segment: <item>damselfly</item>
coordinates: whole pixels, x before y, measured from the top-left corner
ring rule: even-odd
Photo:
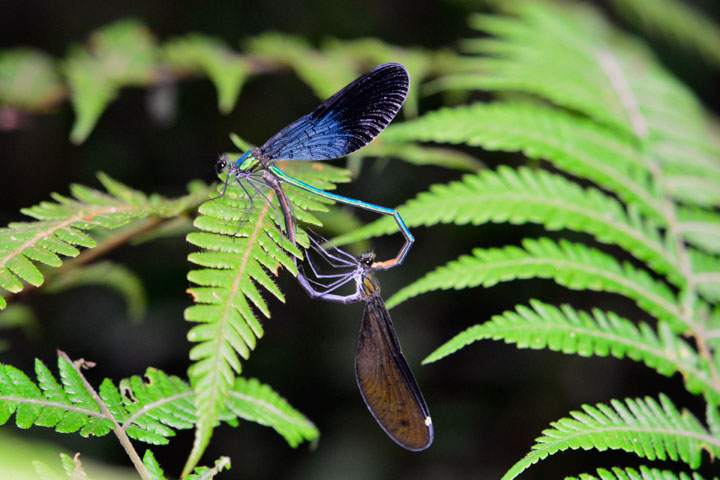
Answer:
[[[243,181],[263,196],[261,189],[267,185],[275,191],[280,202],[288,235],[293,231],[294,218],[292,208],[282,190],[281,183],[292,185],[324,198],[393,217],[398,225],[405,239],[404,245],[393,259],[375,263],[374,270],[383,270],[402,264],[415,239],[396,210],[324,191],[290,176],[273,163],[279,160],[325,160],[345,156],[367,145],[392,121],[404,103],[409,87],[409,77],[405,67],[396,63],[388,63],[379,66],[363,75],[336,93],[311,112],[285,127],[260,147],[248,150],[234,164],[222,157],[218,162],[218,169],[229,173],[226,182],[231,178],[235,178],[248,197],[252,208],[253,197],[244,185]]]
[[[300,284],[311,297],[344,304],[364,301],[365,305],[355,355],[355,370],[357,383],[364,402],[382,429],[399,445],[411,451],[420,451],[429,447],[434,437],[433,425],[426,402],[403,354],[389,313],[380,294],[380,286],[374,274],[374,251],[368,251],[357,257],[332,246],[327,249],[309,232],[311,250],[317,253],[336,273],[321,273],[321,268],[313,263],[310,251],[306,251],[306,257],[315,279],[308,278],[300,271],[297,278]],[[356,291],[348,296],[334,293],[337,289],[354,281]]]

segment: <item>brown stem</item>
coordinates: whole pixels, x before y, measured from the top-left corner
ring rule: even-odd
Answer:
[[[116,420],[103,401],[92,386],[87,380],[81,372],[78,363],[72,361],[65,352],[58,350],[58,355],[69,363],[77,373],[82,381],[86,389],[91,395],[100,408],[103,415],[113,423],[113,431],[128,455],[143,480],[152,480],[150,475],[137,452],[134,448],[130,440],[125,431]]]

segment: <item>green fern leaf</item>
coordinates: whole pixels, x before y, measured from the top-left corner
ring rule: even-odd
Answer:
[[[544,106],[518,103],[499,103],[479,104],[442,109],[431,112],[417,119],[388,127],[382,138],[389,142],[428,141],[443,143],[462,143],[472,146],[480,146],[488,150],[521,151],[530,158],[543,159],[553,163],[556,167],[576,176],[589,179],[608,190],[615,192],[627,203],[634,205],[646,215],[663,225],[665,220],[661,199],[654,191],[650,183],[650,174],[646,162],[630,141],[589,121],[559,110]]]
[[[417,145],[412,143],[388,143],[380,141],[376,141],[352,155],[357,158],[376,157],[384,158],[388,157],[397,158],[418,166],[432,165],[471,172],[484,168],[484,164],[470,155],[458,150]]]
[[[58,74],[55,70],[54,61],[44,53],[33,49],[23,48],[17,48],[0,51],[0,104],[35,111],[46,111],[63,96],[64,90]]]
[[[700,466],[702,450],[706,450],[716,458],[720,453],[720,439],[711,436],[688,410],[678,411],[668,397],[660,394],[660,403],[649,397],[642,399],[611,400],[611,407],[601,403],[594,406],[583,405],[583,411],[574,411],[570,413],[571,418],[563,418],[557,421],[538,438],[530,453],[517,463],[503,476],[503,480],[513,479],[533,464],[557,452],[572,449],[621,450],[635,454],[641,458],[680,461],[695,469]]]
[[[651,2],[645,2],[641,0],[612,0],[611,3],[619,13],[647,32],[656,33],[665,37],[674,44],[680,44],[695,50],[717,65],[720,65],[720,53],[717,48],[720,43],[720,28],[704,14],[687,3],[675,0],[658,0]]]
[[[578,477],[565,477],[565,480],[705,480],[702,476],[694,472],[691,474],[683,472],[677,474],[668,470],[662,470],[641,465],[639,469],[627,467],[626,468],[614,467],[610,470],[598,468],[596,474],[582,474]],[[712,478],[717,479],[717,477]]]
[[[685,280],[681,273],[676,253],[669,250],[655,226],[641,218],[632,208],[629,213],[614,199],[594,189],[584,189],[563,177],[540,170],[517,169],[501,166],[496,172],[484,171],[476,175],[465,176],[463,180],[445,185],[436,185],[398,209],[407,225],[413,227],[421,225],[430,226],[439,223],[471,224],[476,225],[491,221],[518,224],[530,222],[539,223],[549,230],[567,229],[591,234],[599,241],[609,244],[617,244],[650,266],[658,273],[666,275],[677,285],[683,285]],[[384,218],[333,240],[338,245],[397,231],[396,222]]]
[[[692,93],[663,69],[648,50],[637,42],[619,34],[590,9],[579,7],[559,8],[533,2],[511,2],[504,6],[521,20],[491,16],[475,16],[472,25],[494,37],[469,42],[472,52],[489,55],[477,61],[478,72],[444,80],[445,86],[524,92],[540,96],[569,109],[582,112],[600,122],[618,129],[624,134],[633,136],[643,144],[647,159],[664,173],[663,186],[673,198],[698,205],[717,205],[720,186],[720,168],[716,163],[717,151],[710,145],[703,112]]]
[[[411,297],[437,289],[462,289],[480,285],[488,287],[503,281],[524,278],[549,278],[568,288],[613,292],[635,300],[640,307],[657,318],[668,322],[675,331],[684,332],[688,326],[689,321],[683,314],[676,298],[666,285],[654,279],[644,271],[636,269],[629,264],[621,264],[611,256],[581,244],[562,240],[558,243],[544,238],[539,240],[525,239],[522,243],[524,249],[512,246],[498,249],[475,249],[472,256],[464,256],[427,274],[422,278],[397,292],[387,302],[388,307],[394,306]]]
[[[317,428],[269,387],[253,379],[237,378],[228,400],[228,409],[239,417],[257,423],[270,426],[283,436],[290,446],[295,447],[303,441],[309,441],[317,438],[319,434]]]
[[[141,85],[150,80],[157,60],[157,53],[153,38],[148,29],[138,22],[126,20],[107,25],[93,34],[90,49],[75,47],[66,61],[65,71],[73,93],[71,98],[77,117],[72,129],[70,137],[74,143],[82,143],[94,127],[103,111],[122,86]]]
[[[230,457],[221,457],[216,460],[214,466],[211,468],[202,466],[195,468],[194,472],[187,477],[187,480],[211,480],[215,478],[217,474],[224,470],[230,469]]]
[[[8,365],[0,366],[0,387],[2,406],[0,410],[0,424],[4,424],[14,412],[17,427],[28,428],[35,424],[42,426],[55,427],[58,432],[68,433],[80,430],[82,436],[103,435],[110,431],[112,425],[110,421],[102,418],[99,407],[85,389],[76,371],[63,359],[58,360],[62,382],[62,386],[54,379],[47,369],[40,361],[36,361],[36,371],[38,378],[38,386],[21,371]]]
[[[247,61],[229,48],[220,40],[196,34],[192,34],[166,43],[163,48],[163,52],[166,59],[172,66],[183,71],[199,71],[206,74],[215,85],[218,96],[218,108],[223,113],[229,113],[235,105],[241,89],[250,72],[250,67]]]
[[[720,215],[713,211],[696,208],[689,208],[677,207],[677,213],[678,223],[677,230],[687,242],[711,253],[720,254]]]
[[[162,469],[155,458],[151,450],[147,449],[144,454],[142,461],[147,471],[150,476],[151,480],[167,480]]]
[[[692,270],[692,275],[698,291],[708,300],[716,303],[720,303],[720,257],[709,255],[693,249],[688,249],[689,256]]]
[[[229,182],[223,197],[203,204],[194,225],[203,231],[189,233],[187,240],[204,250],[190,254],[189,261],[204,268],[188,272],[188,279],[198,286],[189,289],[196,303],[185,311],[186,321],[199,323],[188,332],[188,338],[197,344],[189,354],[194,363],[189,370],[190,379],[197,394],[196,407],[200,412],[193,449],[184,468],[185,475],[197,464],[224,407],[236,374],[241,372],[241,359],[247,359],[264,332],[253,307],[266,317],[270,317],[270,310],[261,293],[260,287],[283,302],[284,297],[267,272],[277,275],[279,266],[289,270],[293,275],[297,274],[293,258],[301,256],[300,250],[286,239],[280,230],[279,205],[274,208],[262,199],[254,201],[252,210],[245,193],[235,182]],[[334,183],[347,180],[347,172],[328,165],[308,162],[286,162],[278,165],[298,179],[323,189],[334,189]],[[307,210],[327,210],[328,201],[319,200],[296,188],[289,187],[284,189],[293,206],[297,220],[315,219]],[[307,246],[307,239],[302,235],[297,241]],[[268,191],[267,196],[275,202],[274,192]],[[248,216],[240,226],[246,211]]]
[[[283,64],[291,66],[302,80],[311,87],[317,97],[324,100],[357,77],[353,61],[343,52],[333,55],[322,55],[308,45],[306,41],[298,37],[276,33],[268,33],[252,38],[247,44],[248,51],[270,60],[274,60]]]
[[[637,327],[630,321],[613,313],[593,310],[592,315],[574,309],[567,304],[559,308],[531,299],[531,308],[519,305],[514,312],[510,311],[492,317],[488,322],[473,326],[457,335],[436,350],[424,360],[423,364],[434,362],[473,342],[483,339],[503,340],[507,343],[515,343],[519,348],[548,349],[569,354],[611,356],[621,359],[627,357],[633,360],[642,362],[662,375],[671,376],[676,373],[681,374],[690,393],[704,393],[715,403],[720,402],[720,385],[715,384],[706,361],[701,359],[692,347],[679,337],[673,334],[665,323],[660,322],[657,334],[649,325],[642,323]]]
[[[709,429],[713,436],[720,439],[720,405],[713,405],[708,402],[707,408],[706,417]]]
[[[143,377],[135,376],[122,380],[118,388],[108,379],[103,380],[99,389],[99,397],[105,407],[110,411],[111,417],[107,416],[87,388],[75,367],[61,356],[58,360],[61,382],[60,384],[42,362],[37,359],[35,365],[37,384],[19,370],[9,365],[0,365],[0,424],[6,423],[14,413],[17,427],[29,428],[35,425],[53,428],[60,433],[78,432],[83,436],[104,436],[117,424],[132,438],[151,444],[167,444],[169,437],[175,436],[175,430],[189,429],[195,427],[199,417],[194,402],[196,393],[180,378],[167,375],[160,370],[149,368]],[[223,410],[222,419],[234,423],[238,417],[263,425],[270,425],[294,447],[303,441],[316,439],[319,434],[314,425],[271,389],[255,380],[238,379],[229,392],[228,402]]]
[[[157,197],[149,198],[141,192],[133,190],[101,173],[97,176],[109,193],[75,184],[71,186],[72,198],[53,194],[54,202],[45,202],[30,208],[21,209],[22,213],[34,218],[36,222],[14,223],[0,230],[0,288],[12,293],[23,291],[23,281],[39,287],[45,279],[33,262],[59,268],[62,264],[61,256],[76,257],[80,252],[79,247],[91,248],[96,246],[96,241],[88,234],[97,228],[118,229],[135,219],[150,216],[162,217],[168,214],[176,214],[179,207],[184,208],[197,203],[208,190],[202,189],[173,201]],[[0,296],[0,309],[6,306],[5,300]]]

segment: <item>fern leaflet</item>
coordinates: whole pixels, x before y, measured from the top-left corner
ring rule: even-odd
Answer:
[[[190,352],[190,357],[195,363],[189,368],[189,376],[196,394],[195,405],[200,413],[193,449],[183,472],[187,475],[198,462],[209,441],[212,430],[226,404],[235,376],[241,372],[241,358],[247,359],[264,331],[253,309],[257,309],[267,318],[271,313],[261,293],[261,288],[283,302],[284,297],[268,273],[277,276],[280,266],[297,275],[292,256],[301,256],[300,250],[286,239],[280,229],[279,206],[270,204],[260,198],[250,202],[241,187],[230,180],[223,196],[203,204],[194,225],[202,231],[188,233],[187,241],[203,250],[189,254],[189,261],[203,268],[189,271],[188,279],[196,285],[188,290],[196,304],[185,310],[186,321],[198,323],[187,335],[190,340],[197,343]],[[324,189],[333,188],[335,183],[347,180],[347,172],[332,166],[307,162],[289,162],[280,166],[296,178]],[[320,223],[309,211],[326,211],[328,201],[292,187],[285,187],[285,191],[294,208],[294,212],[299,221]],[[276,203],[273,190],[264,194]],[[298,241],[307,245],[305,236],[300,234]]]
[[[598,468],[596,474],[582,474],[578,477],[565,477],[565,480],[705,480],[702,476],[696,473],[689,474],[684,472],[676,474],[671,471],[647,467],[642,465],[638,468],[625,467],[627,468],[614,467],[610,470],[602,468]],[[712,478],[717,480],[717,476]]]
[[[611,256],[585,245],[562,240],[558,243],[546,238],[536,239],[526,239],[522,242],[524,249],[512,246],[498,249],[475,249],[472,256],[464,256],[427,274],[422,278],[398,291],[387,302],[388,307],[394,306],[409,298],[432,290],[481,286],[488,287],[502,281],[524,278],[549,278],[568,288],[597,290],[618,293],[636,301],[639,306],[657,318],[669,322],[675,331],[685,332],[687,326],[675,296],[666,285],[654,279],[644,271],[636,269],[629,264],[621,264]]]
[[[507,343],[514,343],[520,348],[540,349],[544,348],[569,354],[606,356],[611,355],[619,359],[627,357],[642,362],[662,375],[670,376],[677,372],[681,374],[690,393],[705,393],[711,402],[720,403],[720,386],[714,383],[705,360],[700,358],[693,348],[680,338],[671,332],[666,323],[660,321],[657,334],[649,325],[642,323],[637,327],[630,321],[611,312],[607,313],[596,309],[590,314],[576,310],[566,304],[559,308],[531,299],[531,308],[520,305],[516,309],[493,317],[485,323],[473,326],[446,342],[425,359],[423,363],[434,362],[473,342],[483,339],[503,340]]]
[[[408,226],[430,226],[439,223],[471,224],[476,225],[489,221],[519,224],[530,222],[541,223],[548,230],[570,229],[591,234],[598,240],[608,244],[617,244],[650,265],[657,273],[667,275],[676,285],[683,285],[685,280],[680,271],[676,253],[666,246],[655,225],[645,220],[632,209],[628,212],[614,199],[594,189],[584,189],[563,177],[540,170],[521,168],[516,170],[501,165],[496,172],[484,171],[476,175],[467,175],[461,181],[443,185],[436,185],[398,209]],[[333,240],[338,245],[397,231],[396,222],[383,218]]]
[[[689,243],[712,253],[720,254],[720,215],[713,211],[697,208],[677,207],[676,214],[678,219],[677,232]]]
[[[556,452],[571,449],[623,450],[651,460],[664,460],[683,461],[694,469],[700,467],[702,450],[707,450],[711,456],[716,457],[720,454],[720,439],[712,436],[688,410],[678,411],[669,398],[661,393],[659,402],[649,397],[642,399],[611,400],[610,407],[601,403],[594,406],[584,404],[581,411],[570,412],[571,418],[563,418],[551,424],[536,441],[530,452],[503,476],[503,480],[513,479],[531,465]]]
[[[118,388],[108,379],[103,380],[99,389],[99,399],[95,400],[84,384],[79,372],[61,355],[58,359],[60,383],[40,360],[35,361],[36,384],[21,371],[9,365],[0,365],[0,424],[5,424],[14,413],[16,425],[21,428],[36,426],[50,427],[61,433],[79,432],[82,436],[104,436],[117,424],[130,437],[146,443],[162,445],[167,443],[177,430],[190,429],[197,423],[198,415],[194,403],[195,392],[179,377],[167,375],[158,369],[149,368],[143,377],[135,376],[122,380]],[[229,422],[241,418],[272,427],[294,447],[304,440],[311,440],[319,436],[316,427],[269,387],[255,380],[238,379],[228,392],[231,398],[222,414],[222,419]],[[100,407],[100,401],[113,416],[108,417]]]
[[[0,288],[16,294],[24,289],[23,281],[35,286],[41,286],[45,278],[34,263],[39,263],[53,267],[59,267],[63,264],[60,256],[75,257],[81,252],[77,247],[93,248],[98,244],[88,233],[94,229],[101,227],[105,229],[117,229],[138,218],[152,216],[162,218],[175,216],[181,211],[198,203],[208,192],[203,188],[195,188],[193,193],[175,200],[166,200],[157,196],[149,197],[120,183],[101,173],[97,176],[108,193],[78,185],[71,185],[72,198],[53,194],[54,202],[45,202],[30,208],[22,209],[23,213],[36,219],[36,222],[13,223],[0,231]],[[0,296],[0,308],[5,308],[7,302]]]
[[[494,37],[467,42],[473,52],[489,55],[478,60],[478,72],[444,80],[445,86],[518,91],[538,95],[568,109],[579,111],[617,130],[623,135],[631,135],[643,143],[645,157],[664,173],[663,188],[672,198],[701,205],[716,205],[720,198],[716,195],[720,182],[720,169],[715,160],[717,153],[709,141],[701,108],[692,93],[663,69],[644,46],[617,33],[594,12],[577,8],[559,9],[529,2],[514,2],[505,8],[521,17],[521,21],[495,16],[475,16],[472,25]]]
[[[461,143],[494,151],[521,151],[530,158],[543,159],[553,163],[556,167],[576,176],[588,179],[609,190],[617,193],[626,203],[634,205],[646,215],[659,222],[665,222],[661,200],[653,190],[650,180],[649,166],[630,140],[592,122],[554,108],[532,104],[499,102],[440,109],[426,114],[418,119],[389,126],[382,138],[388,142],[429,141],[443,143]]]
[[[682,44],[699,52],[716,65],[720,65],[720,55],[716,47],[720,42],[720,30],[716,24],[698,10],[679,0],[657,0],[653,2],[645,2],[641,0],[612,0],[615,9],[638,26],[646,31],[658,33],[666,37],[668,41]]]

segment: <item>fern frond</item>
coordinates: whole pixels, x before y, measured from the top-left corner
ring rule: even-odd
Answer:
[[[302,442],[316,439],[319,435],[317,428],[300,413],[287,403],[287,401],[267,386],[254,379],[246,379],[238,377],[228,399],[227,408],[238,417],[263,425],[270,426],[283,436],[291,447],[295,447]]]
[[[503,480],[513,479],[533,464],[557,452],[572,449],[621,450],[635,454],[640,458],[681,461],[696,469],[700,466],[704,449],[713,457],[720,455],[720,439],[712,436],[688,410],[679,411],[667,396],[660,394],[659,402],[649,397],[636,399],[612,400],[609,407],[601,403],[594,406],[583,404],[582,411],[570,412],[570,418],[563,418],[552,423],[552,427],[544,431],[542,436],[538,438],[530,453],[517,463],[503,476]]]
[[[637,258],[644,261],[659,274],[667,275],[674,285],[682,285],[685,281],[678,266],[677,254],[666,245],[655,225],[645,220],[633,210],[627,213],[619,202],[595,189],[585,189],[561,176],[541,170],[517,169],[501,166],[496,172],[484,171],[476,175],[467,175],[461,181],[443,185],[436,185],[398,209],[408,226],[431,226],[438,223],[471,224],[476,225],[488,222],[507,222],[518,224],[530,222],[539,223],[549,230],[567,229],[591,234],[599,241],[620,246]],[[373,223],[332,240],[338,245],[397,231],[396,223],[389,219],[379,219]]]
[[[280,229],[279,206],[273,207],[258,196],[252,209],[245,193],[235,182],[230,181],[223,197],[203,204],[194,225],[202,231],[190,233],[186,239],[203,250],[189,254],[189,260],[202,268],[188,272],[188,279],[196,285],[188,290],[196,303],[185,311],[185,320],[198,323],[187,335],[190,340],[197,343],[189,354],[194,363],[189,370],[189,377],[197,394],[196,407],[201,414],[198,420],[195,441],[184,470],[187,475],[198,462],[223,409],[236,375],[241,372],[241,359],[247,359],[264,331],[254,309],[258,310],[266,317],[270,317],[270,310],[262,295],[265,290],[283,302],[285,298],[268,273],[277,276],[280,266],[297,275],[293,257],[301,256],[300,250],[289,242]],[[337,181],[347,181],[347,171],[329,165],[306,162],[289,162],[279,166],[298,179],[323,189],[332,189]],[[284,188],[298,220],[315,219],[307,210],[326,210],[327,200],[315,198],[295,188]],[[273,190],[264,193],[276,203]],[[308,245],[301,235],[298,241]],[[247,211],[247,218],[240,224]]]
[[[7,49],[0,52],[0,104],[35,111],[46,111],[60,99],[64,90],[58,74],[55,70],[54,61],[44,53],[37,50],[26,48]]]
[[[414,165],[432,165],[471,172],[484,168],[484,164],[472,156],[459,150],[418,145],[413,143],[388,143],[381,141],[375,141],[352,155],[359,158],[372,157],[387,157],[398,158]]]
[[[163,47],[163,54],[168,63],[175,68],[185,71],[198,71],[206,74],[214,84],[218,94],[218,108],[223,113],[229,113],[235,105],[241,89],[251,70],[248,60],[234,52],[221,40],[197,34],[191,34],[166,43]]]
[[[582,7],[558,8],[533,2],[511,2],[508,7],[520,20],[490,16],[475,16],[471,24],[495,38],[472,41],[473,51],[492,56],[479,59],[479,72],[462,77],[451,83],[456,87],[464,82],[481,89],[518,91],[538,95],[566,108],[582,112],[600,122],[618,129],[643,143],[647,158],[665,173],[665,191],[674,198],[690,203],[707,205],[719,200],[711,194],[720,188],[720,168],[715,160],[717,152],[710,143],[703,112],[692,92],[666,72],[643,45],[617,33],[597,13]]]
[[[157,461],[154,456],[151,450],[147,449],[144,454],[142,461],[145,468],[150,476],[151,480],[166,480],[165,474]]]
[[[0,424],[5,424],[14,413],[16,425],[21,428],[40,426],[52,428],[61,433],[79,432],[82,436],[104,436],[117,424],[132,438],[149,444],[167,444],[169,437],[175,436],[175,430],[190,429],[198,422],[198,415],[194,404],[195,392],[180,378],[167,375],[160,370],[149,368],[143,377],[135,376],[122,380],[117,388],[110,379],[103,380],[99,389],[100,400],[108,409],[112,416],[108,417],[88,391],[76,369],[62,357],[58,357],[60,383],[40,360],[35,361],[36,383],[21,371],[11,366],[0,364]],[[269,387],[254,380],[239,379],[229,391],[230,397],[222,416],[224,421],[232,421],[238,417],[263,425],[271,426],[294,447],[303,441],[317,438],[318,432],[314,425]]]
[[[706,420],[710,431],[715,438],[720,438],[720,405],[713,405],[709,403],[707,405]]]
[[[641,465],[639,469],[628,467],[622,468],[618,467],[614,467],[610,470],[602,468],[598,468],[595,474],[582,474],[577,477],[565,477],[565,480],[704,480],[704,477],[695,472],[690,473],[682,472],[678,474],[668,470],[662,470]],[[717,480],[717,476],[712,478]]]
[[[641,0],[611,0],[611,3],[619,13],[649,33],[656,33],[665,37],[674,44],[679,44],[697,51],[710,61],[720,66],[720,53],[717,48],[720,43],[720,29],[702,12],[693,8],[690,4],[676,0],[658,0],[651,2],[645,2]]]
[[[384,141],[392,142],[427,141],[480,146],[488,150],[521,151],[530,158],[547,160],[558,168],[578,177],[589,179],[604,188],[618,194],[626,203],[634,205],[646,215],[659,222],[665,222],[660,196],[655,193],[650,181],[650,174],[645,161],[630,141],[619,136],[614,132],[589,121],[551,107],[519,103],[478,103],[473,105],[439,109],[417,119],[388,127],[383,136]]]
[[[230,469],[231,464],[229,457],[219,457],[215,462],[214,466],[212,468],[201,466],[203,467],[196,467],[194,473],[193,473],[187,477],[187,480],[210,480],[215,479],[216,475],[224,470]]]
[[[20,210],[25,214],[38,220],[34,222],[12,223],[6,228],[0,229],[0,288],[16,294],[24,289],[23,281],[35,286],[40,286],[45,278],[34,263],[39,263],[53,267],[59,267],[63,264],[60,256],[75,257],[80,253],[79,247],[91,248],[96,246],[96,241],[89,235],[90,231],[99,227],[106,229],[115,229],[126,225],[134,219],[151,216],[162,217],[169,213],[175,213],[179,205],[182,209],[196,203],[203,192],[196,192],[174,201],[145,195],[117,182],[101,172],[98,177],[108,193],[75,184],[70,187],[72,198],[53,193],[54,202],[44,202],[33,207]],[[0,296],[0,309],[6,306],[5,300]]]
[[[676,211],[678,221],[677,230],[687,242],[714,254],[720,254],[720,215],[713,211],[697,208],[678,207]]]
[[[311,87],[317,97],[324,100],[357,77],[352,59],[343,52],[335,55],[323,55],[309,45],[305,39],[295,36],[273,32],[256,36],[247,42],[246,47],[249,52],[281,63],[290,66],[307,85]]]
[[[684,332],[688,321],[682,314],[678,301],[667,285],[654,279],[643,270],[639,270],[627,263],[621,264],[611,256],[582,244],[562,240],[558,243],[546,238],[522,240],[523,248],[512,246],[496,249],[475,249],[472,256],[465,255],[427,274],[422,278],[398,291],[386,302],[389,308],[419,294],[438,289],[462,289],[481,285],[487,287],[503,281],[530,278],[549,278],[561,285],[571,289],[604,291],[620,294],[632,299],[644,310],[659,319],[667,321],[675,331]]]
[[[75,47],[65,64],[65,72],[73,93],[71,98],[76,117],[70,136],[73,143],[82,143],[94,127],[103,111],[121,87],[142,84],[151,78],[158,53],[153,37],[147,28],[137,21],[124,20],[107,25],[93,34],[90,48]]]
[[[698,292],[711,302],[720,303],[720,257],[709,255],[693,249],[688,249],[689,256],[692,270],[692,276],[697,288]]]
[[[704,393],[716,403],[720,402],[720,385],[715,384],[704,359],[700,358],[695,350],[683,340],[671,332],[666,323],[660,321],[657,334],[648,324],[641,323],[636,327],[631,321],[612,313],[594,309],[592,315],[575,309],[568,305],[558,308],[536,300],[530,300],[530,308],[520,305],[513,311],[494,316],[487,322],[473,326],[457,335],[437,349],[424,360],[423,364],[434,362],[473,342],[483,339],[501,340],[515,344],[520,348],[543,349],[584,356],[612,356],[619,359],[627,357],[633,360],[642,362],[662,375],[671,376],[676,373],[682,374],[687,390],[695,394]]]

